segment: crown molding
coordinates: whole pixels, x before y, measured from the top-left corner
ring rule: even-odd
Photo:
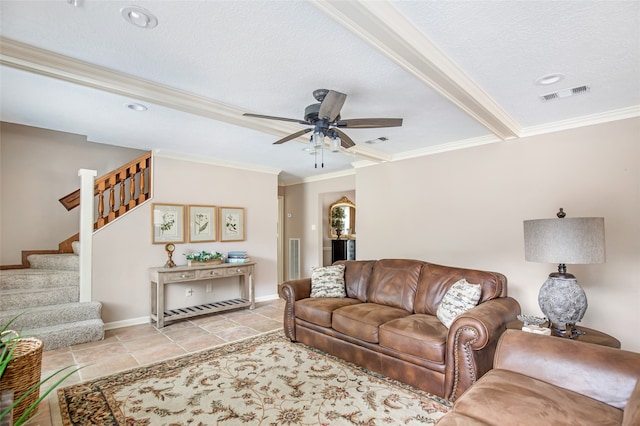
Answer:
[[[492,135],[487,136],[477,137],[449,143],[442,144],[411,151],[407,151],[393,156],[393,161],[397,161],[441,153],[479,146],[503,141],[499,138]]]
[[[373,1],[318,0],[311,3],[340,24],[364,40],[453,103],[500,138],[504,140],[519,137],[521,130],[519,124],[512,118],[479,86],[470,78],[450,59],[389,2]]]
[[[281,173],[281,169],[257,166],[253,164],[249,164],[234,162],[208,157],[204,157],[200,155],[195,155],[179,153],[163,150],[153,150],[153,156],[175,160],[185,161],[205,164],[223,167],[238,169],[247,171],[277,175]]]
[[[247,111],[195,94],[136,77],[117,71],[82,61],[0,36],[0,64],[98,90],[143,101],[192,114],[283,137],[300,130],[299,126],[280,121],[263,120],[242,116]],[[299,137],[297,141],[308,144],[308,137]],[[368,154],[367,158],[377,156],[374,152]]]
[[[0,64],[79,85],[122,96],[128,97],[173,109],[283,137],[300,129],[296,126],[282,122],[252,119],[241,115],[247,111],[195,94],[136,77],[117,71],[89,63],[9,39],[0,36]]]
[[[640,117],[640,105],[634,106],[606,112],[587,116],[578,117],[573,119],[565,120],[537,126],[533,126],[523,129],[522,137],[526,137],[572,129],[626,119]]]
[[[355,175],[356,171],[352,169],[342,171],[323,174],[301,179],[297,179],[281,183],[279,186],[285,187],[290,186],[301,184],[316,182],[348,176]]]

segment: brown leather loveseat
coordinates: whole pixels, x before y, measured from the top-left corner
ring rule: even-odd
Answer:
[[[491,368],[496,345],[507,324],[520,313],[520,306],[513,298],[507,297],[507,278],[499,273],[443,266],[416,260],[398,259],[387,259],[374,261],[341,261],[334,264],[345,264],[344,274],[346,297],[311,297],[311,278],[289,281],[282,284],[280,292],[285,301],[284,327],[286,335],[293,341],[298,341],[392,378],[453,401]],[[450,287],[463,278],[474,284],[481,284],[481,293],[478,305],[458,316],[448,328],[436,317],[438,306]]]
[[[550,336],[538,335],[517,330],[507,330],[498,343],[493,368],[456,401],[452,410],[438,422],[438,426],[468,425],[596,425],[600,426],[611,425],[635,426],[640,425],[640,353]]]

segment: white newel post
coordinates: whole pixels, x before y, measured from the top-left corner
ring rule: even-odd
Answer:
[[[79,240],[80,244],[79,261],[79,273],[80,277],[79,298],[79,302],[88,302],[92,300],[92,239],[94,224],[94,179],[97,175],[97,170],[79,169],[78,174],[81,180],[80,189],[80,207]]]

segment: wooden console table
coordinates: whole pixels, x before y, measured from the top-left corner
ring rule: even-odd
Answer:
[[[169,321],[245,307],[255,308],[254,284],[252,278],[255,262],[251,263],[235,264],[226,263],[217,265],[199,266],[180,266],[172,268],[157,267],[150,269],[151,293],[151,320],[156,322],[156,327],[161,328],[165,326],[165,321]],[[202,281],[211,279],[224,278],[238,276],[241,293],[240,298],[169,310],[165,310],[165,285],[195,281]]]

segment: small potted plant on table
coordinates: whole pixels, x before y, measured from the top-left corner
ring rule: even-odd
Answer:
[[[202,250],[202,251],[185,255],[188,262],[188,266],[210,265],[221,264],[223,260],[223,256],[222,253],[216,251],[215,253],[210,252]]]

